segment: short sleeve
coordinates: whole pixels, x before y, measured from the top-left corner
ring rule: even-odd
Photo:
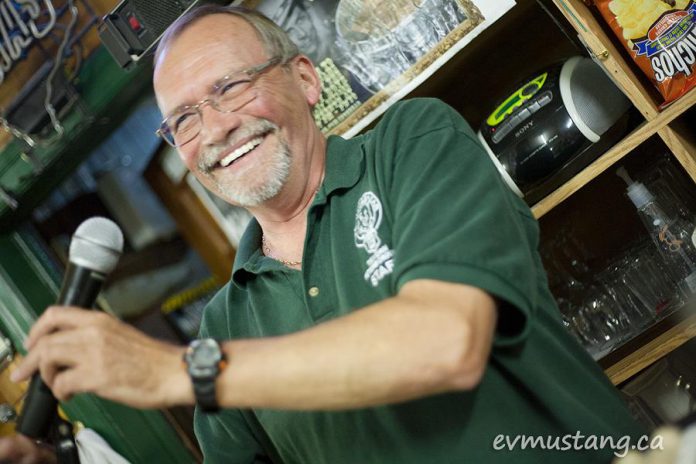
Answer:
[[[537,290],[533,253],[536,246],[536,223],[527,206],[512,194],[466,123],[454,110],[431,99],[407,105],[390,120],[386,130],[392,133],[384,136],[392,140],[392,174],[389,193],[392,205],[396,285],[399,290],[406,282],[416,279],[433,279],[466,284],[482,289],[498,299],[499,321],[495,344],[517,343],[526,336]]]

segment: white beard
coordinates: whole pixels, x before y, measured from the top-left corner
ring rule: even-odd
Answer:
[[[281,137],[276,125],[265,119],[234,132],[234,139],[223,145],[211,147],[202,154],[198,164],[198,170],[211,181],[218,195],[226,201],[246,208],[257,206],[277,195],[285,184],[289,176],[292,159],[289,144]],[[244,172],[238,173],[240,178],[236,179],[231,179],[218,176],[213,168],[216,164],[221,153],[226,151],[239,140],[255,135],[265,134],[276,135],[278,142],[278,147],[262,159],[257,160],[257,164]]]

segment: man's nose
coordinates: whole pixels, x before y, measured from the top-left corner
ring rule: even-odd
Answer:
[[[225,113],[218,111],[209,105],[204,105],[200,108],[201,118],[201,132],[200,130],[201,142],[205,145],[211,145],[218,144],[227,140],[230,134],[236,130],[241,124],[241,118],[234,112]]]

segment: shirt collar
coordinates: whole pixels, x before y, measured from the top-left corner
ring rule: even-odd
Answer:
[[[329,136],[327,140],[327,153],[326,160],[325,177],[320,191],[327,197],[337,190],[354,186],[363,174],[364,166],[363,137],[361,136],[346,140],[338,136]]]
[[[331,135],[327,140],[327,148],[325,174],[323,183],[316,196],[312,207],[326,204],[330,196],[336,191],[354,186],[362,175],[364,168],[364,157],[362,136],[346,140],[338,136]],[[261,253],[261,228],[256,219],[252,218],[240,240],[233,267],[232,280],[238,286],[243,286],[254,275],[262,272],[275,270],[288,271],[286,267],[274,260],[266,257]]]

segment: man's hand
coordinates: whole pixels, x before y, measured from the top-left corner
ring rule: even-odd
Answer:
[[[104,398],[141,408],[152,408],[165,407],[177,404],[194,404],[191,384],[182,361],[184,348],[168,344],[149,337],[130,326],[103,312],[85,310],[72,307],[49,307],[31,329],[25,344],[29,352],[20,365],[12,374],[12,381],[20,381],[28,378],[38,370],[45,383],[50,387],[57,399],[62,401],[70,399],[75,393],[90,392]]]
[[[16,434],[16,435],[0,438],[0,463],[25,464],[51,464],[56,463],[56,457],[52,449],[38,444],[22,434]]]

